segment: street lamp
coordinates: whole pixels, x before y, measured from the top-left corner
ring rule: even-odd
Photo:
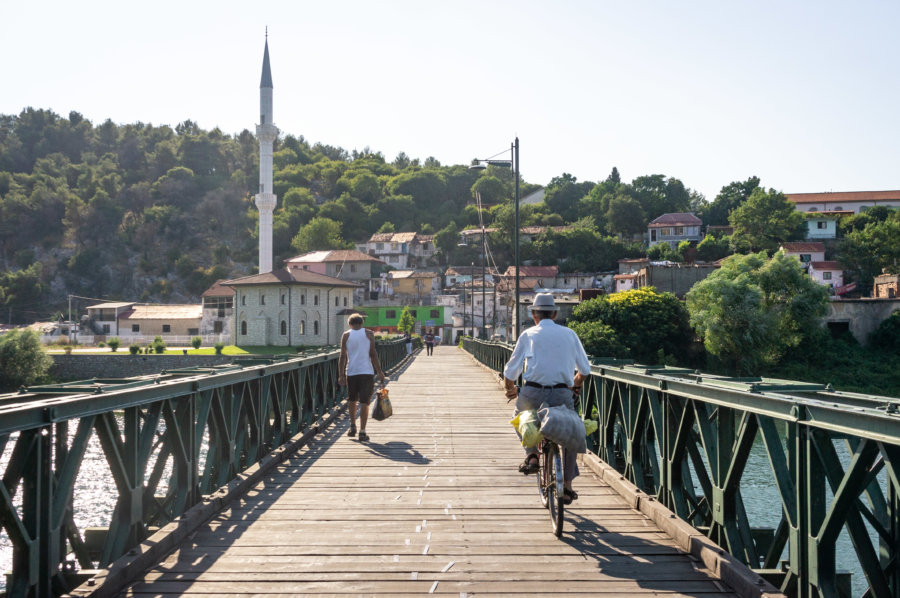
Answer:
[[[513,168],[515,189],[514,200],[514,256],[515,278],[515,309],[514,313],[515,321],[515,340],[518,339],[520,327],[519,308],[520,295],[519,254],[519,175],[519,140],[517,136],[510,148],[511,160],[497,160],[493,157],[483,160],[476,159],[474,164],[469,168],[473,169],[482,170],[489,165]]]

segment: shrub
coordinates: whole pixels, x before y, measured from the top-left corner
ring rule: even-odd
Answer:
[[[120,339],[117,337],[113,337],[108,340],[108,344],[111,349],[112,352],[116,352],[119,347],[121,343]]]
[[[872,348],[878,349],[884,351],[900,353],[900,311],[894,311],[891,316],[884,320],[874,332],[869,336],[869,343]]]
[[[98,343],[98,346],[99,348],[103,348],[107,345],[103,342],[99,342],[101,343]]]
[[[202,339],[200,336],[196,336],[191,339],[191,345],[195,350],[200,348],[202,344]]]
[[[13,390],[21,386],[28,386],[44,378],[47,374],[53,362],[41,346],[40,335],[30,330],[13,330],[0,337],[0,392]]]
[[[133,355],[140,353],[141,349],[140,345],[136,344],[131,344],[129,347],[129,352]]]
[[[60,346],[64,346],[68,344],[69,344],[69,340],[68,336],[60,336],[58,340],[57,339],[57,344]]]
[[[216,354],[221,355],[225,346],[223,342],[217,342],[214,346]]]
[[[156,336],[152,344],[152,347],[155,353],[160,354],[164,353],[166,348],[166,344],[164,340],[163,340],[161,336]]]
[[[66,345],[65,347],[64,345],[64,350],[67,355],[71,355],[73,348],[71,345]]]

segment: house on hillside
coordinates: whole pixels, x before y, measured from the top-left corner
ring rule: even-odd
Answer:
[[[621,292],[630,290],[635,288],[635,283],[638,276],[637,273],[630,273],[626,274],[618,274],[613,276],[614,284],[614,288],[613,292]]]
[[[289,270],[305,270],[344,280],[350,280],[360,282],[379,277],[386,264],[381,260],[375,257],[357,250],[326,250],[310,252],[284,260],[284,267]]]
[[[692,213],[667,213],[651,221],[648,226],[649,242],[649,247],[665,242],[675,249],[681,241],[699,242],[702,238],[701,230],[702,221]]]
[[[900,275],[896,274],[882,274],[874,278],[873,293],[873,298],[884,298],[893,299],[900,298]]]
[[[357,250],[377,258],[389,266],[399,269],[409,269],[426,267],[436,251],[433,240],[433,235],[423,235],[413,232],[402,232],[398,233],[377,233],[371,236],[367,242],[357,244]]]
[[[806,238],[810,240],[825,239],[833,239],[837,238],[837,229],[840,218],[847,216],[853,215],[853,211],[845,210],[843,211],[834,211],[808,212],[804,213],[807,227]]]
[[[346,327],[347,314],[354,308],[353,295],[358,283],[300,269],[280,269],[269,272],[221,282],[235,290],[234,303],[234,343],[239,345],[266,346],[336,345]]]
[[[847,211],[857,214],[871,207],[878,206],[884,206],[894,208],[900,208],[900,190],[887,191],[832,192],[814,193],[798,193],[786,194],[786,198],[795,205],[796,211],[807,212],[838,212]]]
[[[519,269],[519,289],[520,295],[524,293],[533,294],[536,288],[550,288],[554,286],[559,272],[559,266],[521,266]],[[502,276],[502,281],[501,290],[514,292],[515,288],[515,284],[516,266],[509,266]]]
[[[817,282],[830,288],[835,289],[843,286],[843,269],[837,261],[810,261],[808,271],[809,276]]]
[[[825,247],[824,243],[818,242],[785,242],[780,246],[780,250],[787,256],[796,257],[804,266],[813,261],[821,262],[825,261]]]
[[[385,277],[385,292],[387,296],[411,301],[430,303],[434,296],[441,291],[441,274],[437,272],[414,270],[394,270],[387,273]]]

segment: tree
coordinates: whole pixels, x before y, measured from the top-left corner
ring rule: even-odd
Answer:
[[[628,237],[645,230],[647,223],[647,217],[645,212],[638,201],[626,195],[616,195],[609,203],[609,207],[605,215],[606,221],[606,229],[612,234],[619,234]]]
[[[493,176],[481,176],[473,185],[471,189],[473,196],[480,193],[481,203],[489,205],[499,203],[506,195],[506,188],[501,180]]]
[[[735,255],[725,260],[721,268],[693,287],[686,297],[691,324],[702,339],[708,352],[721,360],[732,372],[739,374],[759,372],[763,366],[777,363],[780,359],[819,331],[819,320],[827,311],[828,291],[805,274],[799,261],[780,252],[770,259],[761,252],[748,255]]]
[[[677,213],[689,211],[691,202],[691,194],[680,180],[673,178],[667,178],[661,174],[639,176],[631,182],[631,193],[643,208],[648,218],[654,219],[665,213]]]
[[[688,314],[681,302],[672,293],[659,293],[653,286],[616,293],[585,301],[574,309],[566,324],[589,340],[597,339],[606,350],[617,350],[613,357],[631,357],[640,363],[653,364],[657,362],[661,352],[666,356],[676,356],[682,358],[689,353],[692,335],[688,322]],[[598,328],[597,324],[608,326],[616,336],[611,335],[609,330]],[[615,348],[624,346],[624,351]]]
[[[341,224],[328,218],[316,217],[300,229],[298,233],[291,242],[292,247],[301,254],[312,251],[345,248],[347,245],[341,237]]]
[[[47,375],[53,363],[52,359],[42,348],[39,335],[33,330],[11,330],[0,337],[0,392],[12,391],[22,386],[27,386],[35,383]]]
[[[653,261],[661,261],[682,262],[683,260],[682,254],[676,249],[672,248],[670,244],[666,242],[661,242],[647,249],[647,258]]]
[[[577,178],[568,173],[564,173],[560,176],[553,178],[547,186],[544,198],[544,203],[551,212],[559,214],[567,221],[576,220],[578,202],[591,191],[595,184],[588,181],[578,183]]]
[[[409,306],[404,306],[399,319],[397,327],[401,333],[412,333],[415,327],[415,319],[412,315]]]
[[[872,289],[874,277],[885,271],[892,273],[900,273],[900,213],[895,212],[882,222],[871,222],[861,230],[853,230],[846,235],[840,246],[841,261],[854,276],[863,292],[867,293]]]
[[[721,188],[720,192],[713,201],[701,214],[704,224],[720,226],[728,224],[731,212],[745,202],[759,186],[759,177],[753,176],[742,182],[736,181]]]
[[[729,236],[724,236],[720,238],[713,235],[706,235],[697,246],[697,258],[699,261],[712,262],[723,258],[731,254],[731,245]]]
[[[803,238],[805,223],[804,217],[782,193],[772,189],[767,192],[761,188],[756,188],[745,202],[731,212],[729,221],[734,230],[732,242],[738,250],[748,252],[768,251],[773,253],[782,242]]]

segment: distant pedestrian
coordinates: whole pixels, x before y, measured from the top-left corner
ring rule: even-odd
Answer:
[[[366,427],[369,403],[374,391],[374,380],[376,372],[383,386],[385,382],[385,377],[376,351],[374,333],[362,327],[363,317],[359,314],[353,314],[348,319],[349,329],[343,333],[340,343],[339,372],[339,385],[347,387],[351,425],[347,436],[354,437],[357,433],[356,422],[357,404],[361,405],[359,416],[360,421],[359,434],[359,441],[367,441]]]
[[[435,336],[432,330],[428,329],[423,337],[423,340],[426,348],[426,352],[428,356],[432,356],[435,342]]]
[[[411,356],[413,344],[412,339],[410,332],[406,331],[404,335],[404,338],[406,345],[407,354]]]

